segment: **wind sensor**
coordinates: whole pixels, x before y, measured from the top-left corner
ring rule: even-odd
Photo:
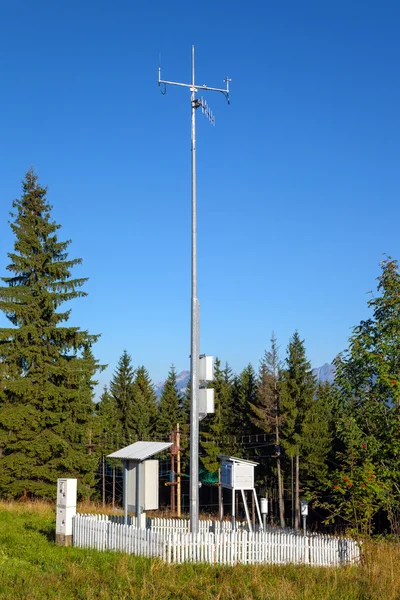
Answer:
[[[192,202],[192,250],[191,273],[192,277],[191,298],[191,356],[190,371],[191,393],[190,430],[190,529],[192,533],[198,533],[199,507],[199,474],[198,470],[199,454],[199,369],[200,347],[200,307],[197,295],[197,232],[196,209],[196,137],[195,120],[196,110],[200,108],[211,124],[215,126],[215,117],[206,102],[203,98],[195,98],[198,92],[212,91],[222,93],[230,105],[229,77],[224,79],[226,88],[217,88],[195,84],[195,75],[194,46],[192,46],[192,83],[184,83],[169,81],[161,79],[161,67],[158,68],[158,85],[164,96],[168,85],[183,87],[189,89],[191,93],[191,134],[192,178],[191,194]]]

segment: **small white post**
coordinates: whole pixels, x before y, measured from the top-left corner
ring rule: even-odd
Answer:
[[[265,497],[264,499],[262,496],[261,501],[261,512],[263,520],[263,527],[264,533],[266,530],[266,520],[268,513],[268,499]]]
[[[67,478],[61,478],[57,480],[57,492],[56,527],[56,544],[64,546],[71,546],[73,542],[72,535],[72,524],[73,518],[76,514],[77,488],[77,479]]]
[[[306,520],[308,513],[308,502],[304,500],[302,500],[301,503],[301,514],[303,517],[303,533],[305,537],[306,535]]]

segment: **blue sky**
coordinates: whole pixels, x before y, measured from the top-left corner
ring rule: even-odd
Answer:
[[[398,70],[400,62],[400,4],[396,2],[236,2],[171,2],[15,0],[0,4],[0,70],[2,82],[0,121],[0,275],[4,275],[13,241],[7,220],[12,200],[20,194],[20,179],[33,164],[43,184],[48,184],[54,219],[62,225],[60,239],[72,239],[70,257],[83,257],[83,263],[74,274],[89,277],[86,299],[74,301],[70,323],[103,335],[94,350],[98,358],[109,366],[99,380],[107,383],[124,348],[128,350],[135,364],[145,364],[155,382],[164,378],[172,362],[180,370],[188,368],[190,312],[190,110],[189,91],[170,87],[163,98],[157,87],[158,56],[161,52],[163,78],[190,82],[191,44],[196,44],[196,82],[220,87],[225,76],[232,77],[231,107],[216,93],[206,97],[216,116],[215,129],[198,113],[197,123],[199,295],[201,306],[201,351],[228,360],[237,372],[251,361],[256,367],[274,329],[284,356],[289,337],[298,329],[314,367],[330,361],[345,346],[352,327],[367,315],[368,290],[374,290],[383,253],[400,258],[399,232],[400,88]],[[0,314],[0,327],[8,323]]]

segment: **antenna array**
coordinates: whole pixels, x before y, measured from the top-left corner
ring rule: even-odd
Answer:
[[[202,114],[204,114],[212,125],[215,126],[215,117],[212,112],[210,108],[207,104],[206,100],[202,97],[200,100],[200,105],[202,109]]]

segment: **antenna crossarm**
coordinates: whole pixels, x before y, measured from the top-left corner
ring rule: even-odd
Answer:
[[[174,85],[182,87],[186,87],[192,89],[192,84],[186,84],[178,82],[168,81],[163,80],[159,79],[158,83],[160,84],[169,85]]]
[[[198,86],[197,89],[203,91],[203,90],[208,91],[213,91],[220,92],[225,94],[229,92],[229,90],[225,89],[216,88],[205,86]]]
[[[192,84],[187,84],[179,82],[169,81],[168,81],[160,79],[158,81],[159,84],[170,85],[174,85],[182,87],[186,87],[190,89],[191,91],[195,91],[196,92],[200,90],[203,91],[213,91],[222,93],[226,95],[229,94],[229,90],[225,89],[210,87],[204,85],[198,86],[194,86],[194,88]]]

